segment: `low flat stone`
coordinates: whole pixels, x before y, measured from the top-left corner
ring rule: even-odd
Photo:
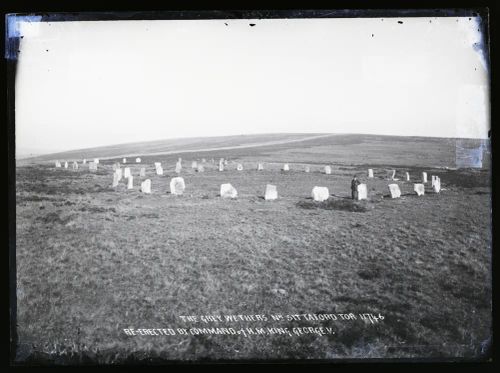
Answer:
[[[229,183],[225,183],[227,184],[222,184],[220,190],[220,194],[222,198],[233,198],[231,199],[237,198],[237,192],[235,188]]]
[[[315,201],[324,201],[328,199],[329,197],[329,191],[327,187],[321,187],[315,186],[312,190],[312,197],[314,200]]]

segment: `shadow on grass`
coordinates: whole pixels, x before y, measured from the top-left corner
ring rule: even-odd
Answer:
[[[361,203],[351,199],[327,199],[329,200],[319,202],[312,200],[307,200],[299,201],[296,205],[297,207],[305,209],[318,209],[335,210],[355,212],[366,212],[369,210],[365,203]]]

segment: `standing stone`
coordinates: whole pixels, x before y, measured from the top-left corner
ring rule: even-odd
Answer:
[[[242,163],[241,165],[240,162],[237,166],[237,171],[242,171],[243,169]]]
[[[406,181],[410,181],[410,176],[409,172],[406,172]]]
[[[437,178],[437,176],[433,175],[431,177],[431,186],[434,187],[435,182]]]
[[[392,170],[392,172],[390,178],[392,180],[394,180],[396,175],[396,170]]]
[[[222,198],[235,198],[237,197],[237,193],[236,189],[230,184],[229,183],[225,184],[222,184],[220,190],[220,194]]]
[[[118,181],[120,181],[121,180],[123,176],[123,172],[121,168],[119,168],[115,170],[115,172],[118,177]]]
[[[55,162],[55,167],[57,168],[61,168],[61,163],[58,161]]]
[[[68,166],[68,162],[66,161],[64,164],[64,168],[66,168],[67,170]]]
[[[115,171],[120,168],[120,164],[117,162],[115,162],[112,167],[113,171]]]
[[[197,162],[195,161],[193,161],[191,167],[193,168],[191,169],[196,169],[197,167]]]
[[[289,166],[286,162],[286,165],[285,163],[282,169],[284,171],[289,171]]]
[[[156,168],[156,174],[161,176],[162,174],[163,176],[163,168],[160,166]]]
[[[119,176],[116,172],[114,173],[113,174],[113,182],[112,187],[117,187],[119,183]]]
[[[263,170],[264,168],[262,163],[259,163],[257,169],[259,171]]]
[[[75,162],[73,162],[72,166],[73,170],[77,170],[78,168],[78,164],[75,160]]]
[[[85,160],[84,158],[82,164],[86,164],[87,160],[86,162],[86,158]]]
[[[92,171],[96,171],[97,169],[97,164],[94,162],[89,162],[89,170]]]
[[[124,178],[128,178],[131,174],[130,169],[131,168],[127,167],[125,169],[124,167],[124,172],[123,176]]]
[[[224,171],[224,166],[223,162],[220,162],[219,165],[219,171]]]
[[[435,193],[439,193],[441,188],[440,178],[436,176],[436,179],[433,186],[433,190]]]
[[[144,193],[150,194],[151,192],[151,180],[149,179],[147,179],[141,183],[141,192]]]
[[[161,166],[161,162],[155,162],[154,164],[155,168],[157,168]]]
[[[367,198],[367,185],[365,184],[359,184],[357,187],[357,200],[366,200]]]
[[[196,171],[199,172],[204,172],[204,166],[202,164],[198,164]]]
[[[181,177],[176,177],[171,179],[170,184],[170,190],[171,194],[176,195],[182,195],[185,189],[185,183],[183,178]]]
[[[308,166],[305,167],[305,172],[308,173],[310,172],[310,167]]]
[[[140,177],[142,178],[146,176],[146,170],[143,166],[140,170]]]
[[[422,183],[426,183],[428,182],[427,178],[427,174],[426,172],[422,172]]]
[[[180,163],[182,162],[182,158],[180,156],[178,159],[179,164]]]
[[[127,190],[128,189],[133,189],[133,177],[131,174],[128,178]]]
[[[176,173],[180,173],[182,169],[181,163],[179,160],[176,164],[175,171]]]
[[[421,196],[425,194],[425,185],[421,183],[415,183],[414,186],[414,192],[419,196]]]
[[[389,184],[388,186],[391,196],[391,198],[400,198],[401,194],[401,192],[398,184]]]
[[[327,173],[327,175],[331,174],[331,167],[329,166],[325,166],[324,171],[326,175]]]
[[[275,200],[278,198],[277,187],[274,185],[268,184],[266,185],[265,196],[265,200]]]
[[[137,157],[136,159],[136,163],[141,163],[141,158]]]
[[[373,169],[368,169],[368,178],[374,178]]]
[[[224,165],[227,166],[228,164],[228,162],[225,158],[224,160]]]
[[[122,163],[125,164],[126,164],[127,160],[126,158],[123,158]]]
[[[314,200],[315,201],[324,201],[328,199],[329,197],[329,191],[327,187],[321,187],[315,186],[312,190],[312,197]]]
[[[99,158],[94,158],[94,162],[95,164],[99,164]]]

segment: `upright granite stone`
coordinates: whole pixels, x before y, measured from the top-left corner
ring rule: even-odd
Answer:
[[[97,171],[97,164],[94,162],[89,162],[89,170],[92,171]]]
[[[133,189],[133,177],[131,174],[128,178],[127,189]]]
[[[197,167],[197,162],[195,161],[193,161],[191,165],[192,170],[193,169],[196,169]]]
[[[393,180],[395,179],[396,174],[396,170],[392,170],[391,173],[390,179]]]
[[[373,169],[368,169],[368,178],[374,178]]]
[[[136,163],[141,163],[141,158],[137,157],[139,158],[136,158]]]
[[[176,195],[182,195],[185,189],[185,183],[183,178],[181,177],[176,177],[171,179],[170,184],[170,190],[171,194]]]
[[[406,172],[406,181],[410,181],[410,176],[409,172]]]
[[[199,172],[204,172],[204,166],[202,164],[198,164],[196,171]]]
[[[289,171],[289,165],[288,164],[284,164],[282,170],[283,171]]]
[[[141,192],[143,193],[150,194],[151,192],[151,180],[149,179],[147,179],[141,183]]]
[[[72,166],[73,170],[78,170],[78,164],[75,160],[75,162],[73,162]]]
[[[439,193],[441,189],[441,185],[440,178],[436,176],[436,179],[433,186],[433,190],[435,193]]]
[[[68,164],[67,160],[64,164],[64,168],[67,169],[68,168]]]
[[[227,166],[228,164],[228,163],[227,159],[224,159],[224,166]]]
[[[94,162],[95,164],[99,164],[99,158],[94,158]]]
[[[157,168],[161,166],[161,162],[154,162],[155,169],[156,168]]]
[[[224,166],[223,162],[220,162],[219,164],[219,168],[217,169],[221,172],[222,171],[224,171]]]
[[[55,162],[55,167],[57,168],[61,168],[61,163],[58,161]]]
[[[257,169],[259,171],[263,170],[264,168],[262,163],[259,163]]]
[[[156,168],[156,174],[161,176],[162,174],[163,176],[163,168],[160,166]]]
[[[131,174],[130,169],[131,168],[127,167],[125,168],[124,169],[124,175],[123,173],[124,178],[128,178]]]
[[[82,164],[86,165],[85,164],[87,163],[86,159],[83,159]]]
[[[117,187],[119,183],[119,176],[116,172],[114,173],[113,174],[113,180],[112,187]]]
[[[181,163],[179,160],[176,164],[175,171],[176,173],[180,173],[182,169]]]
[[[265,200],[274,200],[278,198],[277,187],[274,185],[268,184],[266,185],[265,196]]]
[[[419,196],[423,196],[425,193],[425,185],[421,183],[415,183],[414,186],[414,192]]]
[[[326,175],[327,173],[327,175],[331,174],[331,167],[329,166],[325,166],[324,171]]]
[[[315,201],[324,201],[328,199],[329,197],[329,191],[327,187],[321,187],[315,186],[312,190],[312,197],[314,200]]]
[[[125,158],[123,158],[122,161],[123,164],[126,164],[127,163],[127,159]]]
[[[237,171],[242,171],[243,169],[243,168],[242,164],[238,164],[237,167]]]
[[[220,194],[222,198],[233,198],[231,199],[237,198],[237,193],[236,189],[230,184],[228,183],[226,184],[222,184],[220,190]]]
[[[391,198],[400,198],[401,196],[401,191],[398,184],[389,184],[388,186],[391,196]]]
[[[427,178],[427,174],[426,172],[422,172],[422,183],[426,183],[428,182]]]
[[[366,200],[367,198],[367,185],[365,184],[359,184],[357,187],[357,200]]]
[[[119,168],[115,170],[115,173],[118,177],[118,181],[120,181],[121,180],[123,176],[123,172],[121,168]]]
[[[306,166],[304,171],[307,173],[311,172],[310,171],[310,167],[308,166]]]

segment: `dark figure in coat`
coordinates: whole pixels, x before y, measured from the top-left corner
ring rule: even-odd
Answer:
[[[357,199],[358,195],[357,187],[360,183],[361,182],[357,179],[357,175],[356,177],[355,175],[351,182],[351,191],[352,199]]]

